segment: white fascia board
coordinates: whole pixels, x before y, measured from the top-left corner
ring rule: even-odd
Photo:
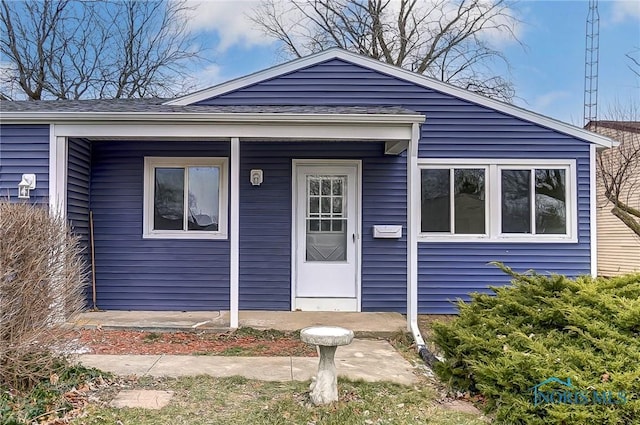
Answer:
[[[438,91],[522,119],[603,147],[615,146],[615,142],[609,138],[540,114],[497,100],[486,97],[435,79],[413,72],[370,58],[352,53],[338,48],[334,48],[280,65],[197,92],[165,103],[169,105],[187,105],[230,92],[332,59],[339,59],[401,79],[429,89]]]
[[[300,140],[353,140],[376,141],[396,141],[409,140],[411,136],[411,125],[405,124],[388,124],[370,123],[366,125],[361,124],[333,123],[328,122],[300,124],[288,123],[177,123],[165,122],[147,123],[120,123],[116,125],[103,123],[57,124],[55,130],[57,136],[113,139],[122,138],[149,139],[228,139],[232,137],[261,140],[277,139]]]

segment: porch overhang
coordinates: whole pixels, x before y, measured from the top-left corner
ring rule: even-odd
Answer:
[[[56,137],[65,137],[84,138],[96,140],[214,140],[229,141],[236,136],[242,140],[259,141],[263,140],[298,141],[385,141],[385,153],[397,155],[405,151],[411,138],[411,131],[414,121],[361,120],[347,121],[327,119],[327,120],[297,121],[225,122],[182,122],[160,121],[152,123],[148,122],[81,123],[66,123],[54,124],[54,133]]]
[[[3,123],[43,123],[52,124],[52,137],[68,137],[102,140],[120,139],[137,140],[218,140],[230,141],[234,136],[244,140],[276,140],[299,141],[321,140],[326,141],[384,141],[386,154],[397,155],[405,151],[412,136],[412,125],[425,122],[425,116],[408,111],[395,108],[388,114],[383,107],[375,109],[376,113],[360,113],[359,108],[339,108],[334,112],[324,107],[320,113],[264,112],[239,113],[233,112],[180,113],[166,112],[28,112],[2,112]]]
[[[47,118],[34,113],[23,113],[20,118],[12,117],[11,122],[48,122],[50,126],[50,207],[62,216],[66,216],[67,146],[69,138],[82,138],[90,140],[137,141],[153,140],[196,141],[216,141],[230,143],[230,216],[229,229],[230,251],[230,323],[232,327],[238,327],[239,269],[239,203],[240,161],[242,141],[319,141],[337,143],[344,141],[385,142],[385,154],[399,155],[411,147],[416,151],[420,124],[425,121],[425,116],[413,113],[347,113],[294,114],[290,113],[213,114],[140,114],[122,113],[92,114],[72,113],[46,114]],[[416,278],[408,271],[408,321],[415,319],[416,304],[415,291]],[[7,114],[3,114],[3,121],[9,121]]]

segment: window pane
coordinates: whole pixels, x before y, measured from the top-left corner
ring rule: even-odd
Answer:
[[[320,212],[319,201],[319,197],[314,196],[309,198],[309,215],[312,216],[318,216]]]
[[[343,183],[343,178],[337,177],[339,178],[334,178],[332,184],[332,194],[335,195],[339,195],[339,196],[343,195],[342,191]]]
[[[342,214],[342,197],[335,197],[337,198],[333,198],[333,213],[334,215],[338,215]]]
[[[188,193],[188,230],[211,231],[218,231],[219,203],[219,167],[188,167],[189,188]]]
[[[154,230],[183,230],[184,208],[184,168],[156,168],[154,182]]]
[[[455,228],[454,232],[457,234],[485,234],[485,169],[456,169],[454,172],[454,210]]]
[[[531,203],[530,184],[531,172],[528,170],[502,170],[501,180],[502,186],[502,233],[531,233]]]
[[[327,197],[323,197],[322,199],[321,197],[321,213],[326,214],[330,214],[331,212],[331,198]]]
[[[321,181],[321,194],[324,195],[330,195],[331,193],[331,179],[329,178],[323,178]]]
[[[450,174],[449,169],[423,169],[421,172],[421,232],[450,232]]]
[[[307,231],[310,232],[315,232],[320,230],[320,220],[316,219],[309,219],[308,222],[308,227]]]
[[[565,170],[561,169],[537,169],[535,172],[536,181],[535,179],[536,196],[535,200],[536,214],[536,234],[566,234],[566,209]]]
[[[308,177],[309,185],[309,195],[319,195],[319,180],[318,178]]]

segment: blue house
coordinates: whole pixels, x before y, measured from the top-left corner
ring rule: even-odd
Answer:
[[[238,310],[299,310],[388,311],[405,312],[411,325],[419,313],[455,313],[452,301],[492,285],[508,283],[508,276],[487,263],[498,260],[521,272],[530,269],[574,276],[595,271],[595,151],[613,144],[606,137],[352,53],[334,48],[176,99],[2,102],[0,136],[0,194],[15,200],[23,174],[34,174],[37,180],[29,201],[47,204],[52,211],[67,217],[88,247],[90,212],[93,217],[97,295],[100,308],[120,310],[231,310],[231,326],[237,325]]]

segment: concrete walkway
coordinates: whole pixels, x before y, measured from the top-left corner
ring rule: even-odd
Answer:
[[[308,326],[319,325],[339,326],[353,330],[356,337],[389,337],[406,330],[406,318],[399,313],[377,312],[313,312],[291,311],[250,311],[244,310],[239,312],[239,323],[241,327],[250,327],[258,329],[273,329],[285,331],[296,331]],[[181,312],[127,311],[101,311],[95,312],[87,311],[69,321],[69,325],[80,328],[127,329],[158,331],[183,331],[192,330],[216,332],[229,330],[229,311]]]
[[[119,375],[158,376],[174,377],[199,375],[203,374],[218,377],[241,376],[251,379],[271,381],[306,381],[316,374],[318,366],[318,358],[300,357],[240,357],[206,356],[150,355],[80,355],[77,360],[87,367],[93,367]],[[387,341],[377,340],[356,339],[350,345],[342,346],[337,349],[335,362],[339,376],[354,379],[360,379],[371,382],[380,381],[388,381],[406,385],[410,385],[418,381],[413,366],[400,355]]]

